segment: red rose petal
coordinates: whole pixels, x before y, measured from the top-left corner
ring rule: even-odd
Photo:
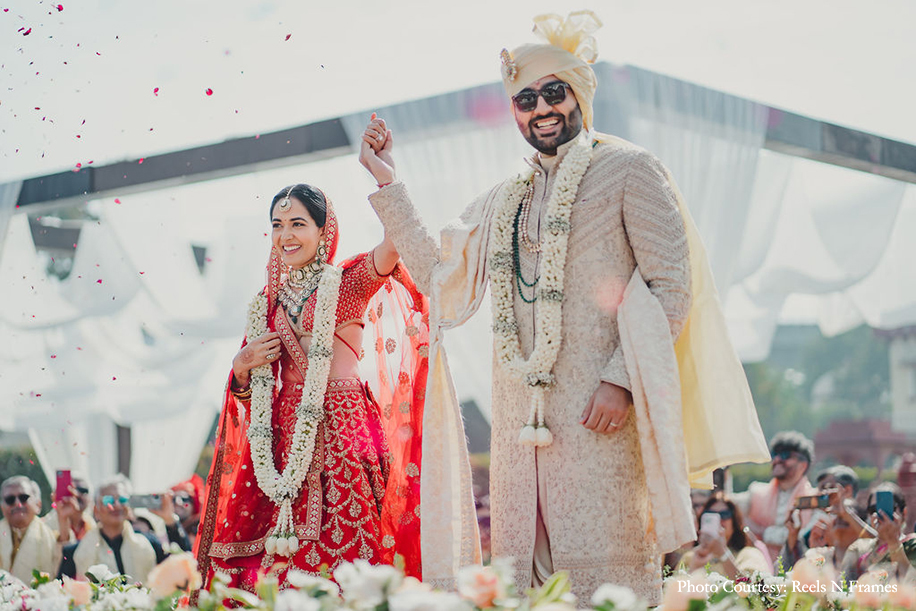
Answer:
[[[285,38],[286,42],[287,41],[291,38],[291,34],[287,34]]]
[[[207,88],[205,92],[207,96],[212,96],[213,92],[214,91],[210,88]]]
[[[58,12],[62,12],[64,7],[60,4],[59,3],[56,7],[58,11]]]
[[[140,158],[138,161],[138,164],[142,164],[144,162],[144,158]]]
[[[158,96],[158,93],[160,89],[161,88],[158,87],[154,88],[153,92],[155,96]]]
[[[117,204],[121,204],[121,201],[117,198],[115,198],[114,201]]]
[[[102,284],[102,279],[98,279],[96,282],[99,284]]]

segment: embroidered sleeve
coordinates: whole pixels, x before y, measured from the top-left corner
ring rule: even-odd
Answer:
[[[386,235],[392,240],[421,292],[428,295],[431,275],[440,258],[439,247],[411,201],[405,185],[400,181],[382,188],[369,196],[369,200],[385,228]]]
[[[362,319],[370,299],[388,280],[388,276],[379,275],[375,267],[372,252],[357,255],[352,266],[344,270],[341,282],[337,313],[337,326],[345,322]]]
[[[686,235],[676,196],[668,181],[667,173],[659,161],[649,153],[641,152],[633,157],[628,169],[623,202],[623,221],[633,254],[641,273],[653,295],[658,299],[667,317],[673,342],[678,337],[686,322],[691,303],[689,256]],[[618,345],[601,375],[602,380],[630,389],[630,381],[625,366],[622,350]]]

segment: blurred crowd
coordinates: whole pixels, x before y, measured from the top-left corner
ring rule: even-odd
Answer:
[[[59,473],[51,509],[43,514],[41,489],[34,480],[22,475],[12,476],[0,483],[0,506],[3,518],[0,522],[0,568],[27,584],[31,583],[35,570],[52,576],[85,579],[88,567],[105,564],[111,571],[130,576],[140,582],[145,582],[150,571],[167,557],[170,550],[190,551],[193,538],[196,534],[203,497],[203,481],[197,475],[158,494],[134,495],[131,483],[126,477],[119,475],[99,483],[95,490],[84,476],[66,471]]]
[[[667,570],[712,570],[733,579],[758,573],[771,575],[790,570],[803,557],[829,564],[851,582],[870,570],[883,570],[900,580],[916,584],[916,538],[908,521],[906,496],[897,484],[887,481],[874,483],[864,490],[854,469],[838,464],[811,474],[815,444],[801,433],[786,430],[771,439],[770,480],[752,482],[746,491],[733,493],[728,471],[719,473],[714,491],[693,490],[690,497],[696,518],[698,539],[663,558]],[[0,568],[29,584],[34,569],[58,577],[84,578],[88,567],[100,564],[142,582],[156,564],[165,559],[170,549],[190,550],[198,526],[205,487],[197,475],[156,495],[134,495],[129,481],[121,475],[99,483],[95,490],[87,480],[75,473],[53,493],[53,507],[42,515],[41,492],[37,483],[25,476],[13,476],[0,483]],[[489,559],[489,509],[484,468],[474,471],[484,558]]]
[[[771,441],[771,480],[751,483],[746,492],[731,492],[727,472],[714,491],[693,490],[691,499],[697,522],[698,540],[665,557],[666,570],[713,570],[733,579],[758,572],[771,575],[790,570],[802,558],[828,563],[848,581],[854,581],[870,570],[882,570],[904,582],[916,583],[916,535],[908,528],[906,498],[900,487],[891,481],[877,482],[868,489],[861,489],[859,478],[853,469],[844,465],[834,465],[813,474],[808,471],[814,460],[814,443],[798,431],[785,431],[775,435]]]

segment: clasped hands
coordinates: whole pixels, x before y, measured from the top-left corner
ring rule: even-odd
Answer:
[[[376,113],[372,113],[369,123],[362,137],[359,159],[361,163],[373,176],[380,186],[393,182],[395,178],[395,166],[392,154],[393,144],[393,133],[388,129],[384,120],[377,117]]]

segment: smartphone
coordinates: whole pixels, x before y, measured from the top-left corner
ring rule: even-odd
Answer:
[[[700,532],[715,536],[719,536],[719,531],[721,527],[721,516],[717,513],[702,513],[700,521]]]
[[[893,494],[891,491],[883,490],[876,491],[875,500],[875,504],[876,510],[879,514],[883,513],[886,517],[891,518],[893,517],[894,509]]]
[[[830,494],[819,494],[821,495],[803,496],[796,498],[795,507],[799,509],[824,509],[830,506]]]
[[[70,470],[57,470],[54,497],[55,502],[58,502],[67,497],[72,496],[69,489],[72,485],[72,478]]]
[[[129,503],[132,508],[157,509],[161,508],[162,504],[162,494],[146,494],[142,495],[131,495]]]

